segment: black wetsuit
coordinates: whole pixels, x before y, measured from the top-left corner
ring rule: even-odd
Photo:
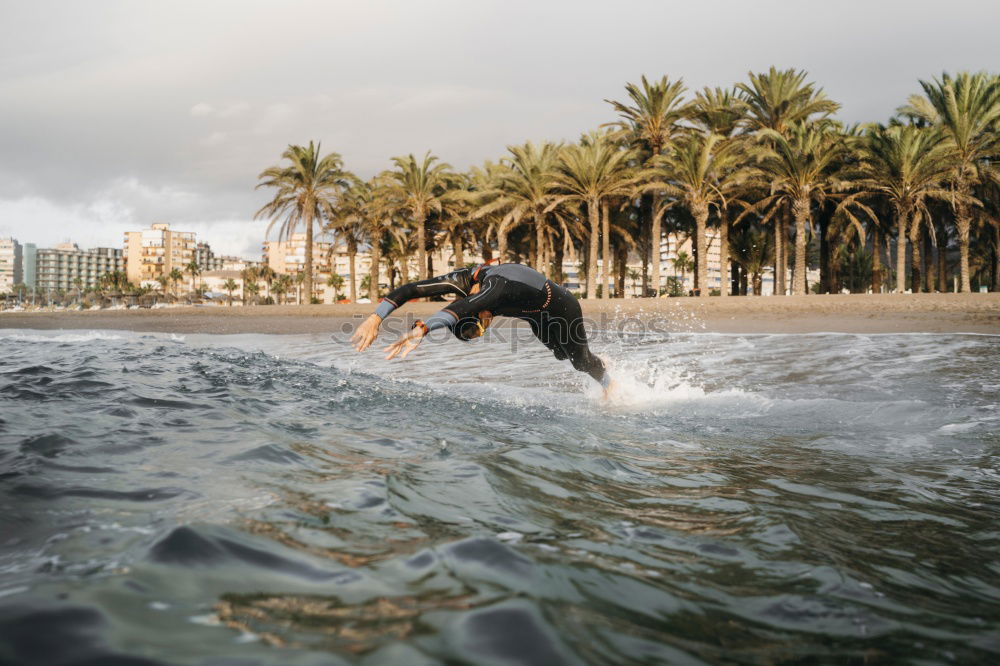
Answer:
[[[440,276],[404,285],[390,292],[380,303],[376,311],[383,319],[410,299],[456,293],[458,298],[424,322],[429,330],[446,327],[452,330],[486,310],[497,316],[508,316],[527,321],[536,337],[561,360],[569,359],[575,369],[586,373],[606,387],[609,381],[603,361],[589,350],[579,302],[568,290],[547,279],[539,272],[520,264],[482,265],[475,269],[462,269]],[[472,285],[480,283],[480,291],[470,296]]]

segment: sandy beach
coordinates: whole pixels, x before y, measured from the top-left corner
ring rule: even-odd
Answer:
[[[729,333],[797,333],[840,332],[851,333],[956,332],[1000,334],[1000,293],[942,294],[829,295],[798,297],[741,297],[697,299],[582,300],[584,314],[599,328],[620,325],[622,321],[653,323],[660,328],[672,331],[699,331]],[[373,305],[350,305],[276,306],[232,306],[181,307],[147,310],[32,312],[0,312],[0,329],[91,329],[178,333],[238,334],[243,333],[285,334],[320,333],[342,328],[370,314]],[[408,303],[401,316],[427,316],[444,306],[441,302]]]

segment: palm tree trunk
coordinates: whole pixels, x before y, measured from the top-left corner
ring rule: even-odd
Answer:
[[[544,274],[544,245],[545,217],[544,213],[536,213],[535,218],[535,258],[534,269]]]
[[[418,280],[423,280],[427,278],[426,233],[425,235],[426,214],[422,211],[418,211],[417,217],[417,244],[418,266]]]
[[[379,289],[378,284],[379,272],[379,268],[381,260],[380,252],[381,252],[379,233],[373,230],[369,238],[370,246],[369,291],[369,298],[373,304],[379,300]]]
[[[461,236],[459,228],[455,227],[452,232],[451,242],[453,246],[455,270],[463,268],[465,264],[464,253],[464,248],[462,247]]]
[[[728,210],[723,209],[720,215],[719,241],[720,259],[720,296],[725,297],[730,295],[731,291],[731,286],[729,266],[729,225]]]
[[[709,210],[707,204],[699,202],[691,206],[691,212],[695,220],[696,228],[696,249],[698,261],[696,269],[696,273],[700,297],[709,297],[708,285],[707,238],[706,229]]]
[[[602,299],[610,299],[612,296],[612,264],[610,250],[610,216],[609,203],[606,201],[602,203],[602,246],[601,250],[602,262]]]
[[[947,258],[946,245],[939,245],[938,252],[938,291],[945,294],[948,290],[947,279]]]
[[[696,292],[700,294],[699,273],[699,258],[696,237],[692,250],[693,287]],[[684,278],[684,274],[682,272],[682,279]]]
[[[553,248],[553,265],[551,279],[555,282],[560,285],[564,282],[563,277],[563,266],[565,246],[565,238],[561,233]]]
[[[506,229],[498,229],[497,233],[498,245],[498,252],[499,260],[502,264],[507,260],[507,233]]]
[[[408,253],[403,253],[401,258],[400,267],[400,280],[401,284],[405,284],[409,283],[409,265],[410,257]]]
[[[873,235],[872,246],[872,292],[876,294],[881,292],[882,282],[881,243],[881,237],[880,228],[876,223],[872,230]]]
[[[960,273],[959,292],[971,292],[970,274],[969,253],[969,239],[970,235],[971,221],[967,205],[963,203],[959,203],[956,207],[956,225],[958,233],[958,237],[960,253]]]
[[[921,292],[922,278],[922,274],[920,226],[917,224],[913,224],[910,230],[911,264],[911,286],[913,294]]]
[[[908,213],[900,210],[897,214],[897,258],[896,293],[904,293],[906,288],[906,229],[908,222]]]
[[[793,213],[796,231],[793,294],[802,295],[807,295],[806,256],[807,241],[806,231],[810,215],[810,203],[808,199],[797,199],[793,205]]]
[[[1000,292],[1000,219],[993,219],[991,223],[993,235],[993,250],[994,254],[993,275],[993,292]]]
[[[653,212],[658,205],[657,197],[654,195],[644,195],[640,201],[641,210],[639,236],[639,248],[641,256],[642,266],[642,292],[641,297],[647,297],[649,290],[649,239],[652,233],[646,233],[651,224]]]
[[[587,278],[586,298],[591,299],[595,297],[596,293],[596,278],[597,268],[598,246],[600,227],[600,216],[599,201],[596,199],[591,199],[587,204],[590,229]]]
[[[832,215],[830,211],[831,206],[827,205],[821,210],[818,222],[819,230],[819,252],[820,274],[820,293],[827,294],[832,293],[830,274],[830,259],[831,249],[828,234],[829,227]]]
[[[625,298],[625,284],[627,267],[628,247],[622,242],[616,248],[617,285],[615,291],[615,298]]]
[[[929,293],[934,291],[934,265],[930,232],[930,224],[925,224],[923,227],[922,237],[923,241],[923,252],[921,260],[921,266],[924,279],[924,283],[923,290]]]
[[[652,198],[652,212],[650,236],[650,246],[649,250],[652,256],[651,266],[652,274],[652,288],[657,299],[660,295],[660,249],[661,227],[661,214],[659,210],[660,204],[660,195],[654,194]]]
[[[311,205],[306,205],[304,211],[303,220],[306,227],[305,267],[305,284],[307,293],[312,296],[313,274],[313,210]]]
[[[773,295],[783,294],[784,286],[783,253],[783,241],[782,243],[783,231],[781,221],[783,218],[780,211],[773,220],[774,228],[774,265],[773,288]]]
[[[349,238],[348,243],[349,269],[350,288],[349,292],[351,301],[353,303],[357,301],[356,268],[357,241],[353,238]]]
[[[483,232],[482,236],[477,235],[477,239],[480,241],[481,255],[485,262],[489,262],[493,259],[492,248],[488,240],[487,234]]]

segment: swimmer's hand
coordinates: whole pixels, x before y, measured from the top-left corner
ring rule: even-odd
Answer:
[[[377,337],[379,328],[382,321],[381,317],[376,314],[371,314],[359,327],[353,335],[351,341],[357,352],[363,351],[371,345]]]
[[[386,351],[385,359],[390,360],[398,355],[401,359],[405,359],[407,355],[419,345],[425,335],[424,328],[418,326],[412,329],[404,336],[394,343],[384,348],[385,353]]]

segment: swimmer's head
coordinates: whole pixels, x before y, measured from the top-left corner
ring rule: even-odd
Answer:
[[[472,316],[466,317],[456,323],[453,329],[455,336],[459,339],[465,341],[470,341],[483,335],[491,323],[493,316],[491,312],[486,310],[479,312],[477,316]]]

